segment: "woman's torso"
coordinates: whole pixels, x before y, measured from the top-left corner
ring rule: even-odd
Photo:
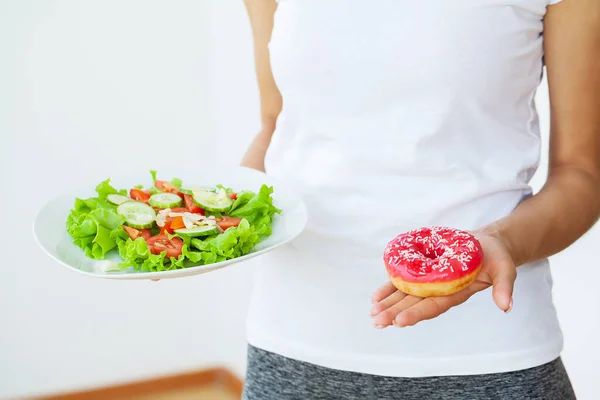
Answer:
[[[248,325],[250,342],[271,351],[324,366],[383,375],[413,376],[486,373],[530,367],[557,357],[562,341],[551,298],[551,279],[546,261],[521,267],[516,285],[514,310],[506,316],[494,306],[488,290],[438,318],[410,328],[375,330],[369,316],[371,292],[387,280],[382,261],[383,246],[401,231],[428,225],[443,225],[472,230],[508,214],[531,190],[528,183],[539,163],[540,139],[534,96],[542,75],[543,21],[548,0],[429,0],[420,2],[391,0],[280,0],[270,47],[272,68],[283,99],[283,107],[266,160],[267,172],[288,182],[305,198],[310,217],[306,231],[291,245],[262,259]]]

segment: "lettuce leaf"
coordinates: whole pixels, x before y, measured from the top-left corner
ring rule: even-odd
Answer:
[[[271,196],[273,192],[273,188],[263,184],[258,193],[248,192],[248,191],[239,193],[237,200],[235,200],[227,215],[234,217],[243,218],[247,220],[255,229],[258,235],[263,236],[268,236],[272,234],[271,224],[274,214],[282,212],[273,205],[273,200]]]
[[[178,178],[174,178],[171,180],[171,184],[176,187],[178,188],[176,189],[181,189],[181,188],[183,184],[182,180]]]
[[[96,188],[99,197],[84,199],[76,198],[73,207],[67,219],[66,225],[67,231],[72,238],[74,244],[83,249],[87,256],[94,259],[104,259],[106,254],[118,246],[111,233],[116,230],[122,230],[121,226],[124,222],[124,218],[116,213],[116,207],[107,201],[106,198],[109,194],[126,194],[126,190],[118,190],[111,186],[109,179],[100,183]]]
[[[110,185],[110,179],[107,179],[99,184],[95,189],[98,195],[98,198],[102,200],[106,200],[106,197],[110,194],[117,194],[125,196],[127,196],[127,190],[124,189],[120,190],[115,189],[114,187]]]
[[[198,239],[191,239],[191,246],[202,252],[202,260],[204,264],[209,264],[239,257],[248,254],[256,244],[260,241],[260,237],[253,226],[244,218],[239,226],[227,229],[224,233],[204,240]]]

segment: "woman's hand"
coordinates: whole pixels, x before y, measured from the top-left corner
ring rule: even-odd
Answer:
[[[492,295],[497,306],[505,312],[509,312],[513,304],[512,296],[514,283],[516,278],[516,266],[508,250],[499,237],[492,234],[479,231],[473,233],[481,243],[484,254],[482,269],[474,282],[461,291],[450,296],[422,298],[406,294],[396,289],[390,282],[380,288],[372,296],[373,305],[371,314],[374,319],[374,325],[378,328],[384,328],[392,324],[399,327],[412,326],[421,321],[434,318],[449,310],[450,308],[461,304],[474,294],[493,286]]]

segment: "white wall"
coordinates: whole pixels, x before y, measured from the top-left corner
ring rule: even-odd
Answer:
[[[0,196],[0,210],[8,210],[0,235],[0,249],[6,254],[0,278],[0,398],[108,383],[222,363],[243,374],[244,364],[244,320],[253,265],[249,264],[203,276],[157,283],[103,281],[80,276],[54,264],[34,246],[30,227],[36,210],[46,198],[80,182],[96,181],[127,168],[157,168],[156,157],[167,162],[177,159],[178,149],[195,145],[215,145],[220,162],[236,163],[259,126],[250,33],[242,0],[107,0],[100,2],[69,0],[0,0],[0,170],[3,193],[24,194],[19,198]],[[597,381],[600,373],[594,362],[600,359],[600,295],[596,289],[600,269],[593,256],[600,239],[598,226],[573,247],[553,259],[556,303],[565,335],[564,359],[580,399],[598,399]],[[548,128],[547,97],[543,90],[539,97],[544,132]],[[538,188],[544,178],[545,161],[535,181]],[[182,167],[193,167],[193,160],[176,160]]]

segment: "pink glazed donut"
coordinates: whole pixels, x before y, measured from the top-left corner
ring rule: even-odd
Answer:
[[[463,289],[475,280],[481,268],[483,260],[483,253],[480,242],[470,233],[460,230],[443,227],[425,227],[401,234],[388,243],[384,252],[384,260],[388,274],[392,283],[398,290],[411,295],[420,297],[443,296],[455,293]]]

